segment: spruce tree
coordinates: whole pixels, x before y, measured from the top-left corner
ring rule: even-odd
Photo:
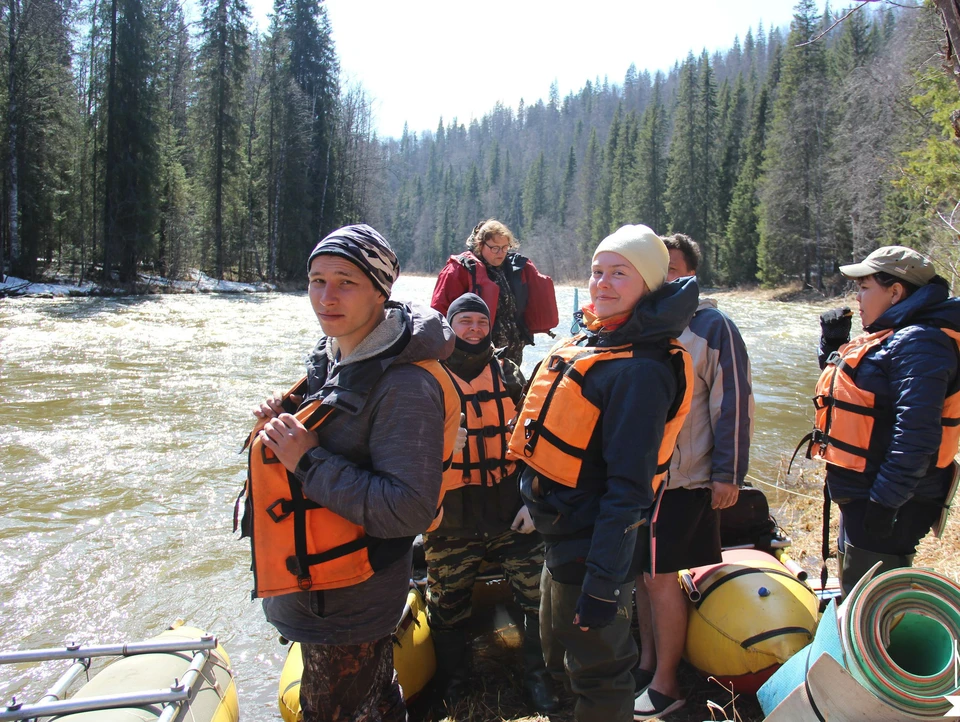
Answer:
[[[629,186],[635,174],[635,149],[638,130],[638,122],[635,113],[628,112],[619,127],[617,142],[612,155],[610,171],[610,232],[631,221],[630,202]]]
[[[576,155],[574,147],[571,145],[568,154],[562,184],[559,205],[559,222],[561,227],[565,227],[567,223],[567,215],[571,202],[574,198],[577,169]]]
[[[595,204],[600,190],[600,176],[602,169],[602,152],[595,127],[593,128],[590,135],[581,171],[579,193],[582,213],[578,229],[578,236],[581,242],[581,253],[585,255],[592,246],[593,238],[591,228]]]
[[[155,113],[157,103],[154,67],[158,55],[153,7],[146,7],[143,0],[112,0],[111,56],[110,77],[108,88],[107,152],[105,157],[104,256],[104,272],[108,278],[114,263],[119,263],[120,282],[132,283],[136,280],[139,261],[145,256],[155,233],[158,213],[158,143]]]
[[[635,222],[649,225],[655,232],[662,233],[666,231],[666,219],[665,196],[667,177],[667,146],[669,129],[666,109],[662,100],[663,75],[658,72],[654,82],[652,98],[642,116],[635,149],[635,169],[630,191],[632,202],[631,212]]]
[[[729,211],[729,215],[722,244],[719,273],[725,283],[736,285],[755,282],[757,274],[757,248],[759,241],[758,186],[760,178],[765,141],[766,129],[769,119],[769,91],[766,86],[761,91],[755,103],[750,132],[744,147],[742,168],[733,190]]]
[[[207,205],[210,209],[210,233],[214,248],[214,277],[223,279],[227,260],[224,235],[224,208],[231,190],[238,191],[241,158],[243,125],[241,115],[242,91],[249,60],[248,34],[246,24],[249,14],[245,0],[202,0],[201,43],[198,54],[201,107],[198,130],[205,142],[203,184],[208,194]]]
[[[614,173],[613,160],[616,156],[621,129],[622,117],[622,107],[618,104],[610,126],[607,142],[600,164],[599,182],[593,208],[591,223],[590,240],[591,244],[596,244],[611,232],[612,220],[611,209],[613,178]]]
[[[287,0],[276,5],[284,47],[281,91],[284,97],[281,109],[281,169],[278,216],[279,273],[286,278],[301,277],[302,259],[321,237],[338,225],[338,158],[335,145],[338,94],[338,68],[325,6],[315,0]]]
[[[813,0],[799,0],[783,57],[783,66],[767,147],[761,196],[761,232],[758,256],[760,279],[767,284],[779,283],[789,277],[801,277],[808,285],[816,272],[818,284],[822,284],[822,253],[826,229],[824,222],[825,163],[830,143],[829,91],[828,70],[824,46],[820,43],[807,43],[821,28],[820,16]]]
[[[537,221],[544,216],[547,210],[546,168],[544,153],[541,152],[536,160],[532,165],[527,175],[522,194],[523,224],[523,235],[531,235]]]
[[[738,74],[732,91],[726,81],[721,91],[720,134],[718,150],[717,219],[718,236],[723,236],[729,219],[730,207],[735,186],[740,175],[742,162],[741,153],[744,148],[748,121],[748,101],[746,87],[742,74]]]
[[[698,132],[701,122],[697,117],[699,106],[697,99],[697,62],[691,52],[681,68],[673,115],[673,133],[668,156],[665,201],[669,226],[672,231],[685,233],[700,241],[704,238],[705,230],[700,201],[701,193],[700,184],[705,181],[699,174],[701,170],[700,147],[698,140]]]

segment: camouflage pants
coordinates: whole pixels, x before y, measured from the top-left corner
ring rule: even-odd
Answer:
[[[394,669],[392,636],[387,636],[375,642],[352,645],[301,644],[304,665],[301,682],[300,699],[304,722],[403,722],[407,720],[406,710]]]
[[[440,536],[433,534],[424,535],[424,548],[427,566],[428,580],[426,599],[429,624],[433,629],[454,629],[470,618],[473,587],[483,560],[499,562],[513,592],[515,600],[525,613],[535,614],[539,612],[540,598],[539,585],[543,564],[543,542],[537,533],[523,534],[509,530],[499,535],[483,539]]]

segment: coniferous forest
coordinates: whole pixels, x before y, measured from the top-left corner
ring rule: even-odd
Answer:
[[[950,117],[960,106],[957,84],[944,69],[944,24],[934,7],[874,1],[838,10],[798,0],[790,28],[749,28],[722,53],[695,52],[664,73],[629,67],[622,79],[596,78],[562,98],[555,83],[542,99],[520,99],[515,108],[498,104],[477,120],[440,119],[435,130],[406,130],[400,138],[377,138],[370,98],[361,85],[343,85],[325,6],[316,0],[276,0],[268,31],[255,32],[244,0],[200,0],[200,20],[189,23],[178,0],[7,0],[2,10],[0,111],[3,115],[0,269],[29,280],[51,275],[131,285],[143,274],[180,277],[197,268],[218,279],[299,281],[308,250],[326,233],[344,223],[366,221],[386,234],[407,271],[435,272],[482,218],[498,217],[510,226],[540,268],[559,279],[584,278],[590,251],[600,239],[624,223],[646,223],[660,233],[683,232],[702,243],[704,282],[731,285],[796,281],[822,288],[842,264],[884,244],[906,244],[929,253],[956,280],[960,219],[960,147]]]

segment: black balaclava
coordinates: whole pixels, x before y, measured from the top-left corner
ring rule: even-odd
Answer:
[[[479,375],[493,357],[493,349],[490,332],[479,342],[471,344],[459,337],[455,339],[455,350],[446,362],[451,371],[468,382]],[[489,309],[483,299],[472,293],[466,293],[454,300],[449,307],[446,317],[449,324],[457,314],[467,312],[483,313],[489,321],[490,317]]]

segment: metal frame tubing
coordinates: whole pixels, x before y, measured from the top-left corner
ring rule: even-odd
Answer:
[[[191,700],[196,691],[195,687],[203,678],[201,673],[211,655],[209,649],[196,652],[190,665],[180,680],[175,680],[169,689],[159,689],[127,694],[109,695],[84,698],[80,700],[71,699],[62,701],[41,702],[34,704],[19,704],[13,703],[0,710],[0,722],[8,722],[75,713],[127,707],[138,707],[161,703],[166,705],[157,722],[170,722],[175,719],[183,703]],[[177,643],[179,647],[178,651],[184,651],[184,643]],[[165,651],[172,651],[169,645],[165,645]],[[214,639],[212,646],[216,644]]]

